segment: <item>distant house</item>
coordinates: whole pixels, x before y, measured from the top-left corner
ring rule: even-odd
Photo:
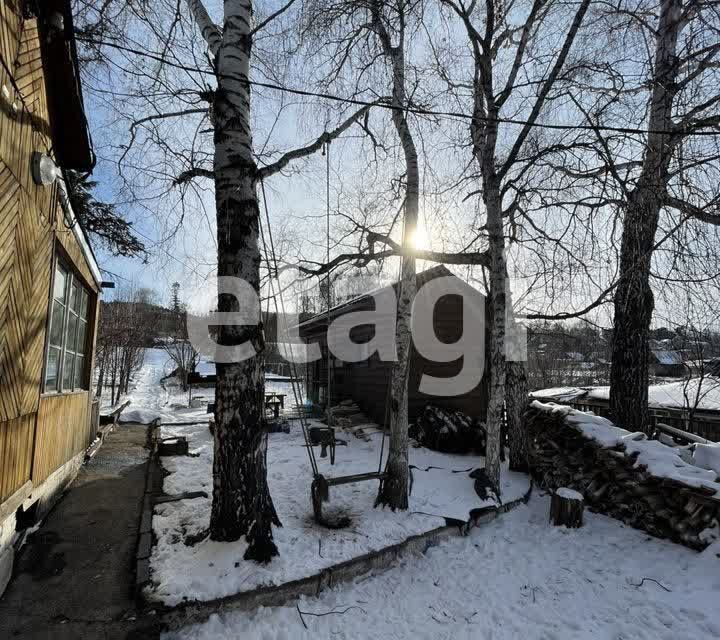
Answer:
[[[0,595],[5,588],[13,565],[13,545],[20,534],[46,513],[55,498],[77,473],[86,449],[96,436],[94,416],[97,409],[88,387],[92,368],[99,293],[101,289],[100,274],[86,238],[73,214],[60,176],[62,168],[90,172],[94,163],[80,89],[69,0],[47,0],[37,3],[5,1],[1,5],[0,50],[4,64],[0,69]]]
[[[681,352],[673,350],[660,350],[656,349],[650,351],[650,364],[649,362],[650,375],[662,377],[682,377],[686,372],[683,357]]]
[[[392,362],[380,361],[376,353],[366,360],[359,362],[343,362],[332,356],[328,368],[327,324],[342,315],[352,312],[374,310],[373,296],[369,293],[341,304],[327,312],[320,313],[299,324],[299,335],[307,344],[318,343],[323,357],[306,365],[307,396],[312,403],[325,407],[328,402],[328,378],[330,382],[330,406],[347,399],[353,399],[368,417],[380,424],[385,424]],[[462,359],[445,363],[429,361],[413,347],[409,377],[409,415],[412,422],[427,404],[463,411],[467,415],[481,419],[485,418],[487,406],[487,383],[485,378],[469,392],[462,395],[442,397],[426,395],[418,390],[422,374],[438,377],[450,377],[458,374],[462,365]],[[433,323],[436,336],[444,342],[453,343],[462,335],[463,299],[454,293],[440,298],[435,308]],[[417,288],[439,277],[449,276],[455,279],[464,292],[466,304],[470,304],[473,320],[484,326],[484,295],[454,275],[445,266],[438,266],[417,274]],[[350,335],[353,342],[362,343],[372,339],[374,330],[370,325],[361,325],[354,328]],[[394,318],[387,318],[390,330],[394,332]],[[390,287],[397,291],[397,282]]]

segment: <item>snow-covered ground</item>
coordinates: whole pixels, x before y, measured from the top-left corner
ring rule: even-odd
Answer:
[[[421,448],[412,448],[409,459],[413,467],[413,485],[408,513],[373,508],[378,486],[376,481],[333,487],[325,511],[340,510],[352,519],[351,527],[334,531],[319,526],[313,521],[310,494],[312,476],[300,425],[294,422],[290,433],[269,434],[268,481],[276,509],[283,525],[273,533],[281,555],[267,566],[243,561],[246,542],[222,543],[205,540],[188,547],[183,541],[207,528],[210,515],[211,497],[157,504],[152,525],[158,541],[151,556],[151,597],[171,606],[187,599],[206,600],[310,576],[338,563],[403,541],[412,536],[445,525],[448,518],[468,523],[471,511],[495,503],[479,499],[469,472],[485,465],[481,456],[444,454]],[[147,350],[145,362],[127,399],[132,402],[123,414],[125,420],[162,420],[162,437],[184,435],[189,439],[191,456],[162,458],[162,464],[169,474],[164,481],[164,491],[169,494],[203,490],[211,496],[213,441],[207,425],[206,407],[187,408],[188,397],[169,382],[159,383],[168,372],[167,358],[161,350]],[[341,432],[337,435],[348,444],[337,447],[336,464],[332,467],[328,458],[318,458],[320,470],[327,477],[377,471],[382,440],[381,433],[370,434],[367,441]],[[528,476],[503,470],[501,482],[502,499],[506,502],[521,498],[529,488]],[[287,405],[293,404],[291,384],[269,379],[266,388],[288,394]],[[209,397],[213,390],[201,389],[196,393]],[[192,421],[199,424],[183,425],[175,423]]]
[[[701,410],[720,411],[720,378],[713,376],[707,376],[701,379],[696,378],[671,382],[649,386],[648,393],[649,406],[663,408],[685,408],[694,407]],[[562,402],[570,402],[578,400],[609,400],[609,386],[584,388],[576,387],[562,387],[539,390],[532,393],[533,397],[540,400],[554,400]]]
[[[242,560],[246,545],[244,541],[230,544],[206,540],[189,547],[180,541],[205,529],[209,521],[211,499],[201,498],[163,504],[156,507],[153,527],[158,541],[151,558],[153,589],[150,596],[172,605],[186,599],[206,600],[309,576],[340,562],[402,541],[411,536],[444,526],[446,517],[468,522],[472,509],[490,505],[477,497],[469,471],[484,465],[483,457],[448,455],[421,449],[412,449],[410,462],[416,466],[409,513],[372,508],[379,485],[374,481],[331,488],[331,500],[326,509],[338,509],[351,516],[352,524],[348,529],[330,530],[319,526],[313,521],[310,494],[312,476],[300,429],[297,423],[290,434],[276,433],[269,436],[268,477],[271,494],[283,527],[275,530],[275,541],[282,555],[266,566]],[[162,458],[162,464],[170,473],[164,484],[165,493],[202,490],[210,494],[212,489],[212,439],[206,425],[163,428],[163,435],[188,435],[193,457]],[[367,443],[353,436],[337,435],[347,441],[347,446],[338,446],[336,464],[332,468],[328,459],[317,458],[321,471],[325,476],[345,475],[377,470],[381,435],[375,433]],[[528,477],[504,470],[502,482],[503,500],[519,499],[528,489]]]
[[[720,637],[720,549],[710,547],[702,555],[677,545],[652,538],[602,515],[587,514],[584,528],[574,530],[548,525],[549,499],[535,495],[527,506],[522,506],[464,537],[446,540],[422,556],[407,558],[387,572],[358,579],[354,583],[326,591],[317,598],[304,598],[280,608],[263,608],[251,613],[232,612],[213,616],[205,623],[165,636],[165,640],[340,639],[386,638],[416,640],[426,639],[559,640],[701,640]]]

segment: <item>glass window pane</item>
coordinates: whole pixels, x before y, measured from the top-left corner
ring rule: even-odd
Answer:
[[[57,390],[59,360],[60,349],[53,347],[49,347],[48,352],[48,357],[45,378],[45,391],[53,391]]]
[[[81,388],[85,388],[84,377],[84,360],[85,360],[83,356],[76,356],[75,363],[75,381],[74,386],[79,389]]]
[[[86,351],[87,325],[87,323],[80,318],[78,325],[78,330],[77,335],[76,346],[75,351],[80,354],[84,354]]]
[[[81,292],[81,297],[80,314],[83,319],[87,320],[88,312],[88,305],[89,297],[87,291],[83,288]]]
[[[67,326],[67,334],[65,346],[65,350],[75,352],[76,350],[76,338],[78,319],[71,311],[68,315]]]
[[[66,352],[63,364],[62,379],[62,390],[72,390],[73,386],[73,376],[74,378],[73,368],[75,357],[72,353]]]
[[[58,347],[62,347],[63,324],[65,309],[64,305],[57,301],[53,301],[52,306],[51,328],[50,333],[50,344]]]
[[[77,313],[81,312],[80,311],[82,289],[81,286],[77,281],[73,279],[72,286],[71,309]]]
[[[53,293],[54,298],[60,301],[65,301],[65,293],[68,273],[59,265],[56,265]]]

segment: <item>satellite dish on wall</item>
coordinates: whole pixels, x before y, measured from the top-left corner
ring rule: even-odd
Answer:
[[[33,180],[37,184],[43,186],[48,186],[54,183],[60,172],[53,159],[49,156],[40,152],[33,152],[31,164]]]

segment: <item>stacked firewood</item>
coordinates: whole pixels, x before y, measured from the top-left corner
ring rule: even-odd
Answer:
[[[476,420],[459,411],[448,410],[432,405],[427,405],[414,424],[410,426],[409,433],[410,437],[415,439],[419,445],[438,451],[449,453],[466,453],[475,452],[484,455],[486,443],[486,433],[483,425]]]
[[[582,493],[589,509],[606,514],[660,538],[667,538],[698,550],[703,549],[720,535],[720,499],[712,488],[692,487],[674,479],[656,477],[650,474],[645,465],[635,465],[638,455],[627,453],[623,443],[609,448],[586,436],[575,426],[566,421],[566,414],[561,411],[552,411],[532,403],[524,416],[531,441],[529,454],[532,472],[537,482],[545,488],[552,490],[562,487],[570,487]]]

